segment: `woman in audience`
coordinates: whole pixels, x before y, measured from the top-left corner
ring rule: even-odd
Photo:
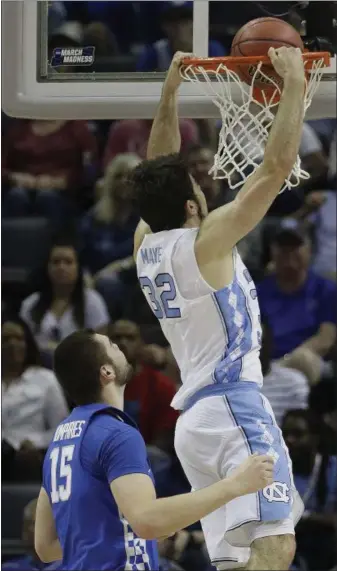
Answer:
[[[45,275],[40,290],[32,294],[23,301],[21,308],[21,316],[31,328],[41,349],[45,351],[50,355],[59,341],[78,329],[83,328],[90,328],[96,330],[104,330],[110,320],[106,305],[100,294],[94,290],[88,288],[84,285],[82,272],[74,245],[66,236],[55,242],[51,249]]]
[[[293,466],[294,482],[297,489],[302,498],[305,510],[296,528],[297,552],[297,557],[305,560],[307,567],[310,571],[324,571],[330,569],[336,562],[335,540],[336,524],[337,473],[337,461],[336,456],[330,456],[325,447],[325,441],[322,437],[322,424],[311,410],[289,410],[284,417],[282,429],[285,440],[288,446]]]
[[[22,479],[39,478],[42,459],[42,451],[46,449],[56,427],[69,413],[63,393],[53,373],[41,366],[39,352],[33,336],[29,328],[24,321],[17,317],[7,316],[2,321],[2,345],[1,349],[2,363],[2,457],[3,479],[7,480],[22,478]],[[19,466],[24,467],[24,472],[20,474]]]
[[[127,300],[127,290],[131,280],[136,278],[132,253],[133,249],[133,237],[139,218],[134,211],[128,191],[127,178],[131,171],[141,161],[136,154],[127,153],[118,155],[109,163],[99,187],[100,196],[96,204],[83,218],[80,226],[81,256],[84,267],[91,275],[97,288],[106,300],[115,319],[121,315],[121,304]]]
[[[59,224],[66,216],[70,217],[76,213],[78,208],[76,202],[80,201],[83,189],[91,183],[95,174],[95,164],[97,148],[95,137],[90,130],[87,121],[62,121],[14,120],[7,132],[3,143],[2,164],[2,178],[4,186],[3,207],[4,216],[21,216],[34,215],[45,216]]]

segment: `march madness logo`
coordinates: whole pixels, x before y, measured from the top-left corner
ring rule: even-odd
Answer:
[[[52,67],[77,65],[82,66],[89,66],[93,64],[94,60],[95,46],[87,46],[89,47],[75,48],[54,48],[51,63]]]

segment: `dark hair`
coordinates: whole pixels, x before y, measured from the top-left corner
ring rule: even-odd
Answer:
[[[153,233],[182,227],[186,220],[186,214],[185,205],[188,200],[196,200],[192,183],[187,166],[179,154],[165,155],[152,160],[145,160],[133,170],[131,177],[132,191],[140,216],[150,227]]]
[[[76,405],[84,405],[99,402],[101,393],[100,376],[100,367],[110,361],[104,348],[95,338],[95,332],[91,330],[82,330],[73,333],[64,339],[57,347],[54,354],[54,361],[53,368],[59,383],[70,400]]]
[[[2,326],[6,323],[10,322],[19,325],[23,329],[26,345],[26,356],[24,364],[25,369],[29,367],[37,366],[41,366],[41,356],[36,342],[32,332],[29,327],[18,315],[4,314],[2,317]]]
[[[31,318],[36,328],[36,332],[38,331],[44,316],[52,304],[53,296],[52,284],[51,283],[48,272],[48,262],[45,266],[39,290],[39,296],[31,310]],[[84,327],[85,323],[84,294],[84,288],[83,273],[79,264],[78,271],[78,275],[77,280],[71,295],[71,301],[74,320],[79,328]],[[72,237],[64,236],[62,235],[55,239],[50,249],[48,257],[48,261],[49,262],[53,249],[58,247],[71,248],[75,250],[78,259],[75,242]]]
[[[313,435],[318,436],[316,437],[321,438],[322,423],[320,418],[312,410],[308,409],[289,409],[285,414],[283,418],[283,425],[289,418],[293,418],[303,420],[307,424],[309,432]]]

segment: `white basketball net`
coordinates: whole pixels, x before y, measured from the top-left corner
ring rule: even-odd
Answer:
[[[225,63],[220,63],[216,70],[207,70],[202,65],[192,65],[182,68],[181,74],[184,79],[199,84],[206,95],[211,96],[213,102],[220,110],[222,122],[219,138],[218,150],[214,158],[214,164],[209,174],[218,179],[227,179],[230,189],[238,188],[258,166],[262,161],[264,150],[279,102],[278,98],[281,94],[280,87],[261,70],[262,63],[258,64],[252,79],[251,85],[244,83],[236,72],[227,68]],[[308,109],[323,73],[324,65],[324,58],[313,61],[306,88],[305,101],[305,111]],[[301,180],[310,178],[309,174],[301,168],[301,161],[298,155],[296,161],[290,174],[281,190],[298,186]],[[256,79],[263,77],[276,88],[271,98],[264,95],[263,103],[254,100],[254,85]]]

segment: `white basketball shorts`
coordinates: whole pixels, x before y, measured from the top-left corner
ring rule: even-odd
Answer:
[[[294,527],[303,512],[303,504],[293,484],[292,469],[288,451],[268,400],[263,396],[255,383],[239,382],[218,396],[209,396],[198,401],[181,415],[177,422],[175,438],[175,450],[193,490],[197,490],[210,485],[226,477],[250,455],[256,452],[273,456],[275,462],[274,483],[261,491],[237,498],[206,517],[201,522],[211,562],[220,570],[246,566],[249,559],[251,543],[258,538],[274,535],[294,534]]]

